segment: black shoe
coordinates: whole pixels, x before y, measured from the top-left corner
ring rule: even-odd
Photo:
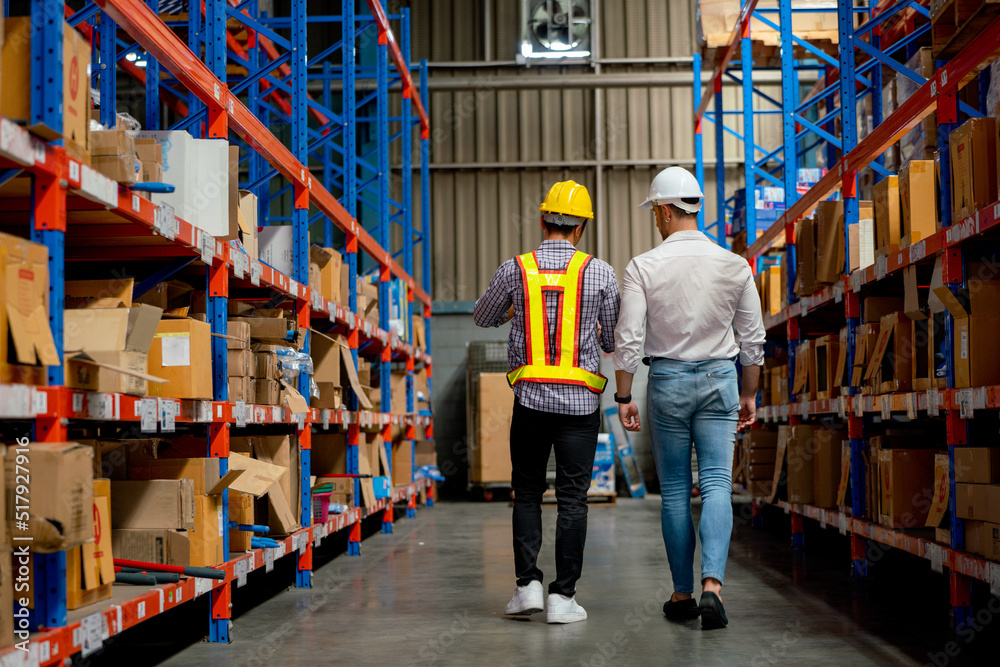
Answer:
[[[690,599],[675,601],[668,600],[663,607],[663,612],[668,620],[680,622],[692,620],[698,617],[700,612],[696,600]]]
[[[700,603],[700,612],[702,620],[702,626],[703,630],[725,628],[728,624],[728,620],[721,600],[714,592],[703,592]]]

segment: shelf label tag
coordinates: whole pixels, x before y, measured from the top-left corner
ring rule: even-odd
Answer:
[[[912,263],[919,261],[925,258],[926,254],[926,240],[920,240],[910,246],[909,253],[909,261]]]
[[[835,303],[842,303],[844,285],[842,281],[838,281],[833,285],[833,289],[834,299]]]
[[[1000,564],[996,563],[990,563],[990,591],[992,595],[1000,597]]]
[[[802,419],[808,419],[810,415],[810,401],[806,400],[807,401],[802,401],[798,404],[800,407],[799,413]]]
[[[247,410],[245,401],[236,401],[233,410],[236,421],[236,425],[239,429],[245,427],[247,423]]]
[[[275,549],[271,548],[264,548],[264,554],[265,572],[269,572],[273,571],[275,554],[274,553]]]
[[[929,543],[926,547],[926,551],[931,563],[932,570],[938,573],[942,573],[943,571],[944,549],[938,544]]]
[[[994,221],[1000,221],[1000,203],[996,203],[994,207],[993,213]]]
[[[937,388],[932,388],[927,391],[928,415],[931,416],[939,416],[939,392]]]
[[[195,577],[195,598],[211,591],[212,587],[212,580],[201,577]]]
[[[914,421],[917,417],[917,395],[914,393],[908,393],[904,395],[904,401],[907,413],[907,418]]]
[[[154,213],[154,230],[160,235],[169,240],[173,240],[177,234],[179,226],[176,219],[174,210],[172,206],[165,203],[161,203],[157,207]]]
[[[239,251],[235,251],[231,253],[233,261],[234,274],[236,278],[243,279],[249,270],[249,257],[244,253]]]
[[[195,420],[198,422],[212,422],[212,401],[197,401],[195,404]]]
[[[284,412],[282,407],[274,406],[272,414],[272,421],[276,423],[283,423],[284,419]]]
[[[877,280],[881,280],[884,279],[887,273],[887,255],[883,255],[876,257],[875,264],[875,275]]]
[[[328,409],[322,409],[321,411],[322,427],[325,431],[329,429],[330,417],[331,411]]]
[[[212,235],[204,231],[199,231],[199,237],[198,246],[201,259],[206,265],[211,266],[215,257],[215,240]]]
[[[863,280],[863,269],[858,269],[851,274],[850,279],[851,288],[854,293],[858,293],[860,292]]]
[[[845,513],[841,512],[837,514],[838,516],[839,531],[841,535],[846,535],[848,526],[848,518]]]
[[[880,398],[880,404],[881,418],[884,420],[891,420],[891,395],[883,395],[878,398]]]
[[[959,395],[960,418],[965,419],[971,419],[974,415],[974,399],[973,390],[971,388],[960,390]]]
[[[317,311],[322,311],[324,305],[323,300],[323,296],[316,290],[310,290],[310,298],[312,310]]]
[[[157,398],[144,398],[140,400],[139,408],[140,412],[140,431],[147,433],[153,433],[157,432],[158,412]]]
[[[85,617],[81,620],[81,653],[82,657],[87,657],[102,648],[103,644],[102,633],[102,621],[103,614],[99,612]]]
[[[262,267],[260,261],[256,259],[250,259],[250,276],[251,284],[259,287],[262,273]]]
[[[47,407],[47,393],[43,391],[29,390],[31,397],[31,411],[32,415],[44,414],[48,412]]]
[[[844,419],[849,411],[849,396],[839,396],[838,405],[838,414],[839,418]]]
[[[113,401],[111,394],[92,392],[87,394],[88,404],[87,408],[88,416],[92,419],[100,419],[109,420],[114,418]]]
[[[240,559],[234,564],[234,569],[237,579],[237,587],[243,587],[247,582],[247,578],[249,566],[249,562],[245,559]]]
[[[160,404],[161,432],[175,432],[175,417],[179,416],[180,410],[179,402],[167,399],[158,399]]]

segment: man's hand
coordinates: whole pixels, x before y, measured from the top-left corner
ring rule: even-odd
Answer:
[[[641,427],[638,408],[633,400],[626,404],[621,404],[618,406],[619,414],[619,418],[622,425],[627,431],[636,432],[640,431]]]
[[[746,397],[740,396],[740,406],[738,418],[738,431],[744,430],[750,426],[755,422],[756,414],[756,395]]]

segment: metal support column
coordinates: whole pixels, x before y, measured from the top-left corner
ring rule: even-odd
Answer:
[[[160,70],[158,61],[150,55],[147,55],[145,73],[146,78],[145,89],[145,119],[144,130],[160,130]],[[146,0],[146,4],[153,12],[158,14],[159,8],[159,0]]]
[[[725,247],[726,241],[727,214],[726,209],[725,165],[724,114],[721,77],[714,80],[714,95],[713,100],[716,162],[715,166],[717,207],[715,240],[720,247]]]
[[[98,28],[100,59],[99,89],[100,95],[100,123],[110,129],[115,128],[117,123],[116,112],[117,86],[116,77],[116,54],[117,46],[116,39],[117,27],[108,15],[102,12]],[[51,63],[45,65],[51,68]]]
[[[748,248],[756,239],[756,209],[754,204],[756,196],[756,177],[754,167],[756,161],[754,137],[753,81],[753,45],[750,33],[751,16],[748,16],[742,30],[740,59],[742,79],[742,101],[744,160],[744,173],[746,200],[745,214],[746,226],[746,244]],[[716,123],[722,123],[724,117],[719,113]]]
[[[702,118],[696,114],[695,119],[694,141],[695,159],[695,176],[703,193],[705,189],[704,174],[703,142],[702,127]],[[692,68],[694,76],[693,102],[695,110],[699,106],[702,95],[701,70],[702,66],[702,57],[700,53],[693,54]],[[697,216],[698,231],[705,232],[705,221],[704,198],[702,207]]]

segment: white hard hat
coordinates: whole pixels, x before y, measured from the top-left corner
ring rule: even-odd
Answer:
[[[700,186],[695,177],[685,169],[678,167],[670,167],[663,170],[656,175],[651,183],[648,196],[644,202],[638,206],[642,209],[651,209],[654,203],[659,204],[672,204],[689,213],[696,213],[701,210],[704,196]],[[696,204],[684,203],[682,199],[693,199],[694,197],[700,200]]]

